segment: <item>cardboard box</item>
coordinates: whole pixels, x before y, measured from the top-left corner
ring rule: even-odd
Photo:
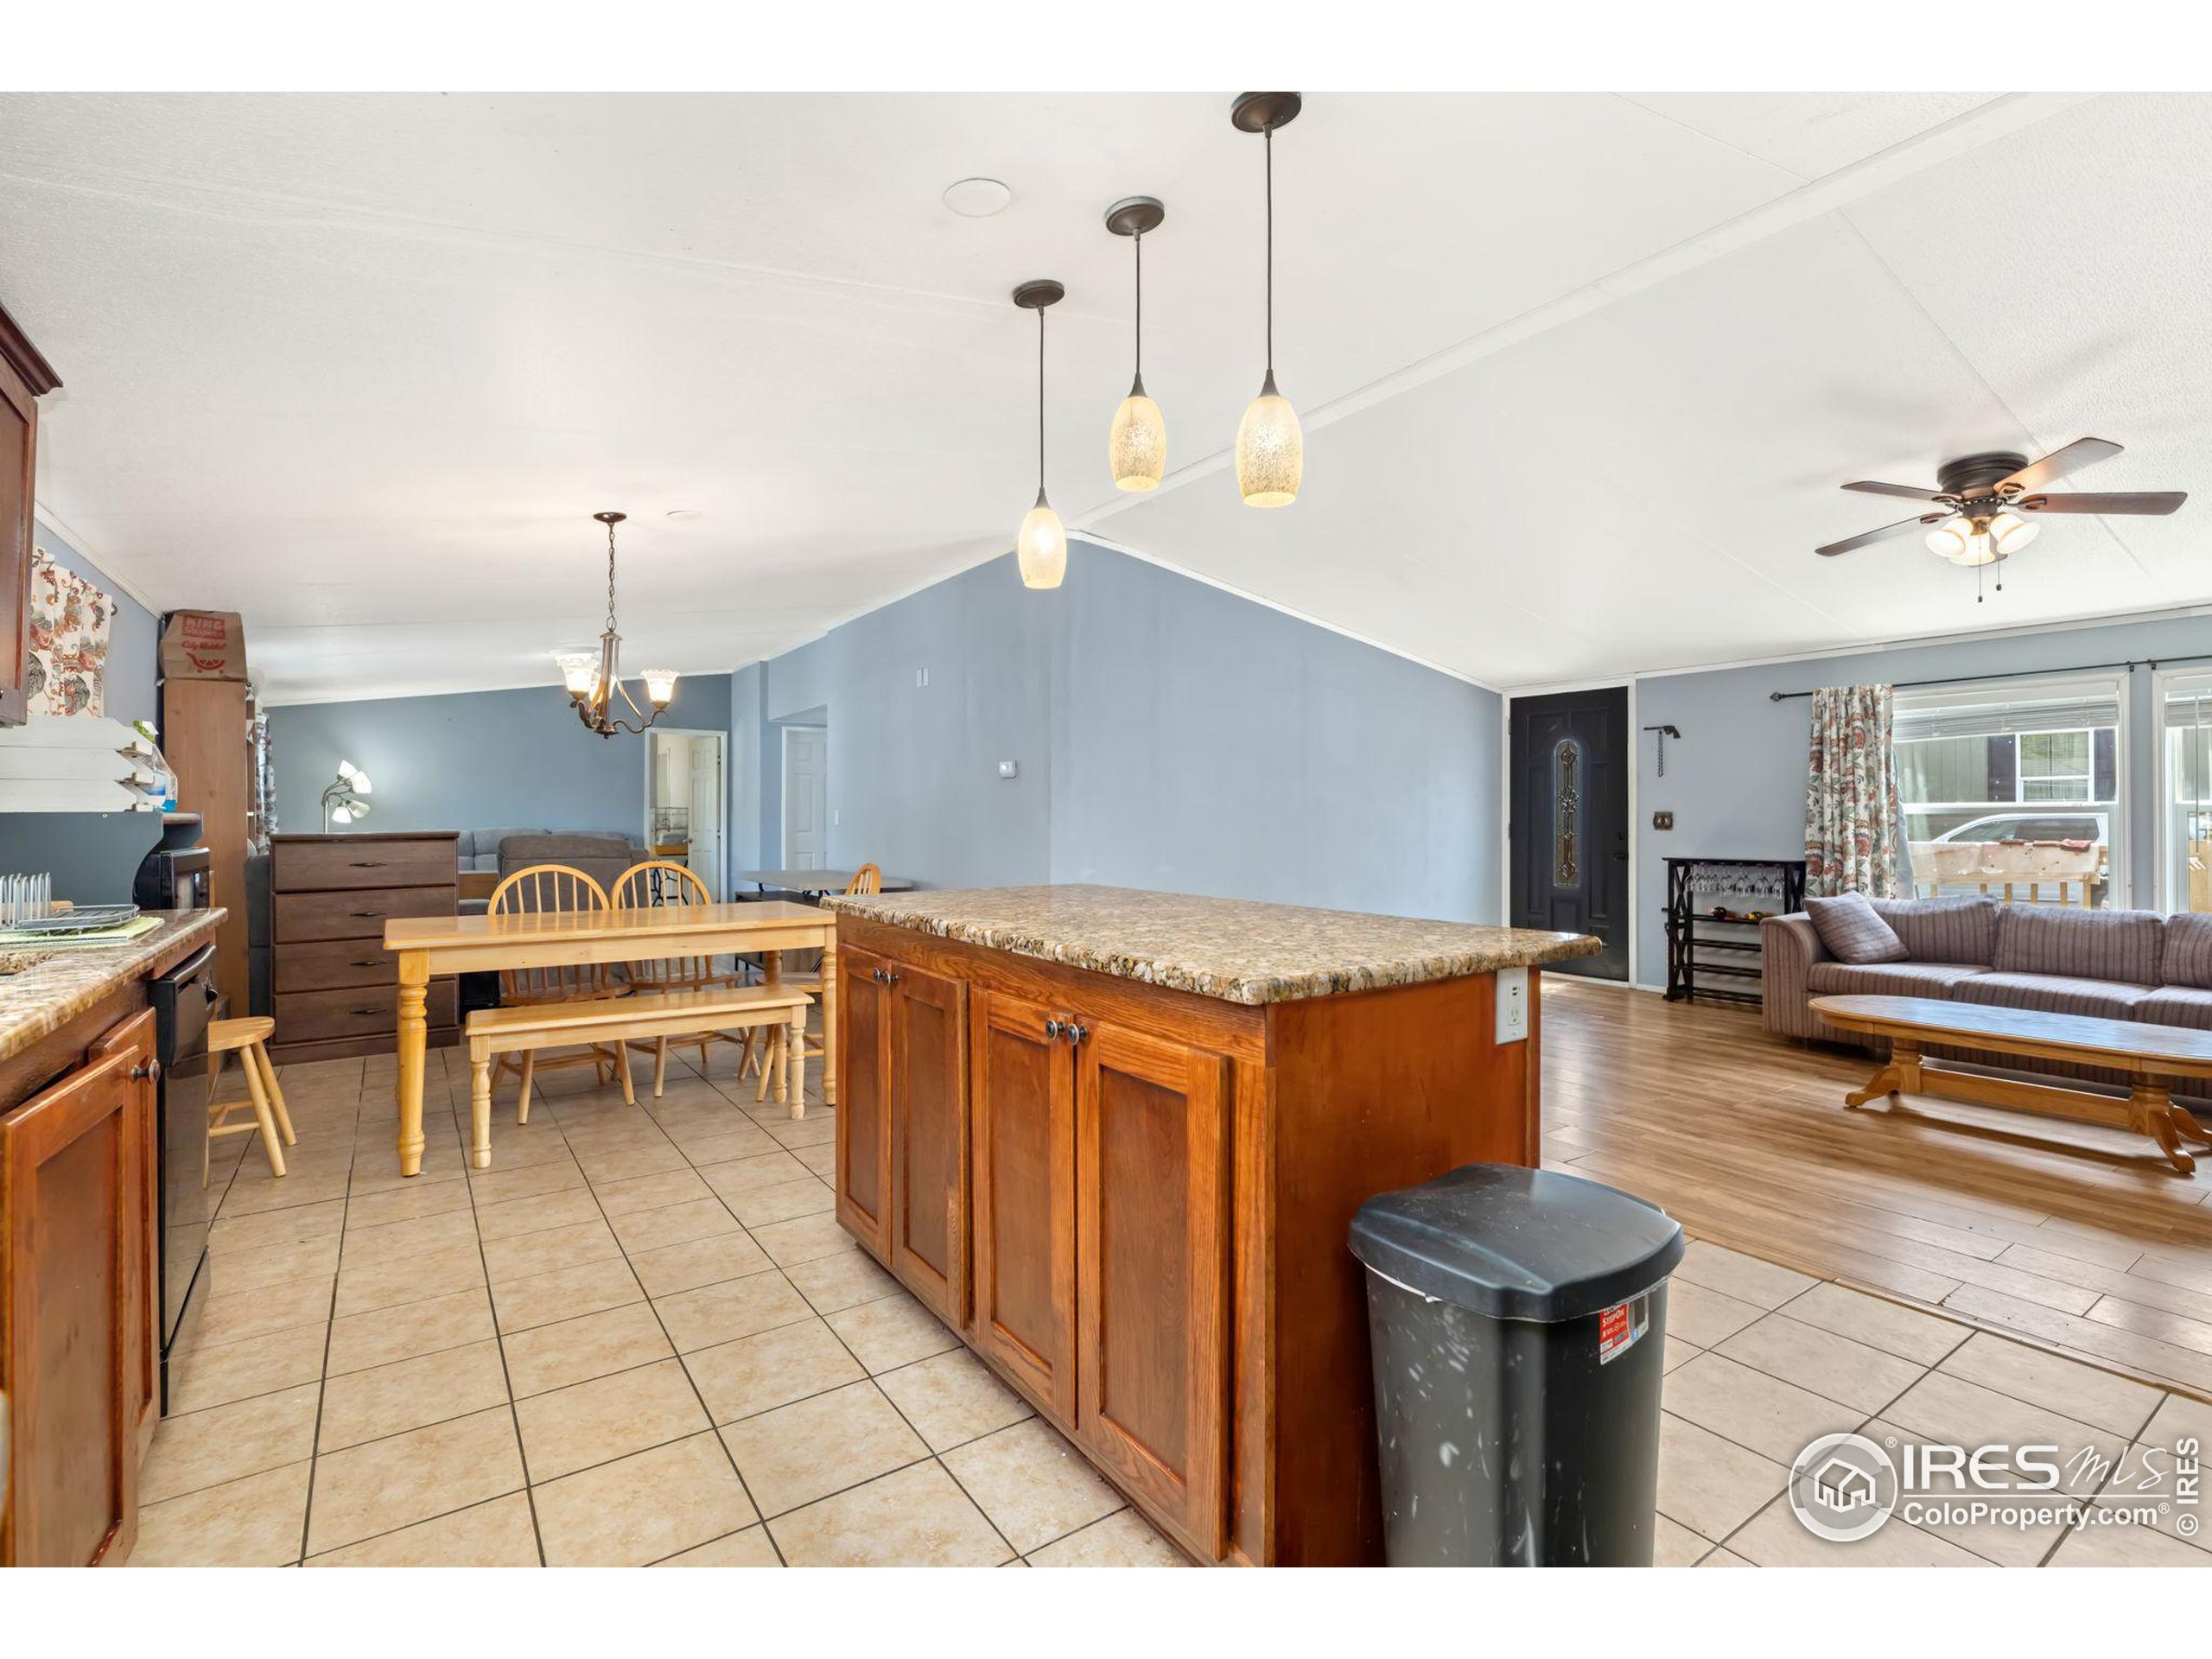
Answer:
[[[245,681],[248,677],[242,620],[239,613],[181,609],[168,614],[159,644],[159,672],[163,678]]]

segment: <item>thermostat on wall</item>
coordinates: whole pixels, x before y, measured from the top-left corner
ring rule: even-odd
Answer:
[[[1019,762],[1014,760],[1007,760],[997,762],[997,774],[1003,779],[1014,779],[1019,775]]]

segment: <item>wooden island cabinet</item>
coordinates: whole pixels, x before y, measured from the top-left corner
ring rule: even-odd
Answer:
[[[836,1185],[839,1222],[1195,1560],[1266,1564],[1379,1562],[1382,1538],[1363,1281],[1345,1244],[1351,1213],[1365,1198],[1477,1160],[1535,1164],[1539,1108],[1533,974],[1524,1038],[1498,1040],[1497,974],[1594,950],[1582,938],[1074,886],[838,898],[842,1007]]]

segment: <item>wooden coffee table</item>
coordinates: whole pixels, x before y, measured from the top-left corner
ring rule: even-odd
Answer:
[[[2181,1173],[2193,1173],[2196,1161],[2183,1143],[2212,1147],[2212,1138],[2188,1110],[2172,1103],[2171,1087],[2177,1082],[2212,1080],[2212,1032],[2094,1017],[2042,1013],[1905,996],[1840,995],[1813,998],[1809,1007],[1832,1027],[1890,1039],[1891,1057],[1865,1086],[1847,1096],[1846,1106],[1853,1109],[1878,1096],[1931,1095],[2126,1128],[2150,1137]],[[1986,1052],[1995,1058],[2031,1058],[2094,1066],[2128,1074],[2134,1081],[2127,1099],[2077,1089],[1985,1076],[1923,1059],[1923,1049],[1930,1045]]]

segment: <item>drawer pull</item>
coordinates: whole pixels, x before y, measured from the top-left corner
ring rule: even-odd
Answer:
[[[372,910],[352,912],[352,916],[355,918],[373,919],[378,918],[382,916],[383,912]]]
[[[361,969],[375,969],[385,965],[380,960],[375,959],[354,960],[349,965]]]
[[[348,1011],[351,1014],[359,1017],[378,1017],[385,1011],[374,1007],[356,1007]]]
[[[384,861],[367,861],[357,860],[351,861],[350,868],[384,868]]]

